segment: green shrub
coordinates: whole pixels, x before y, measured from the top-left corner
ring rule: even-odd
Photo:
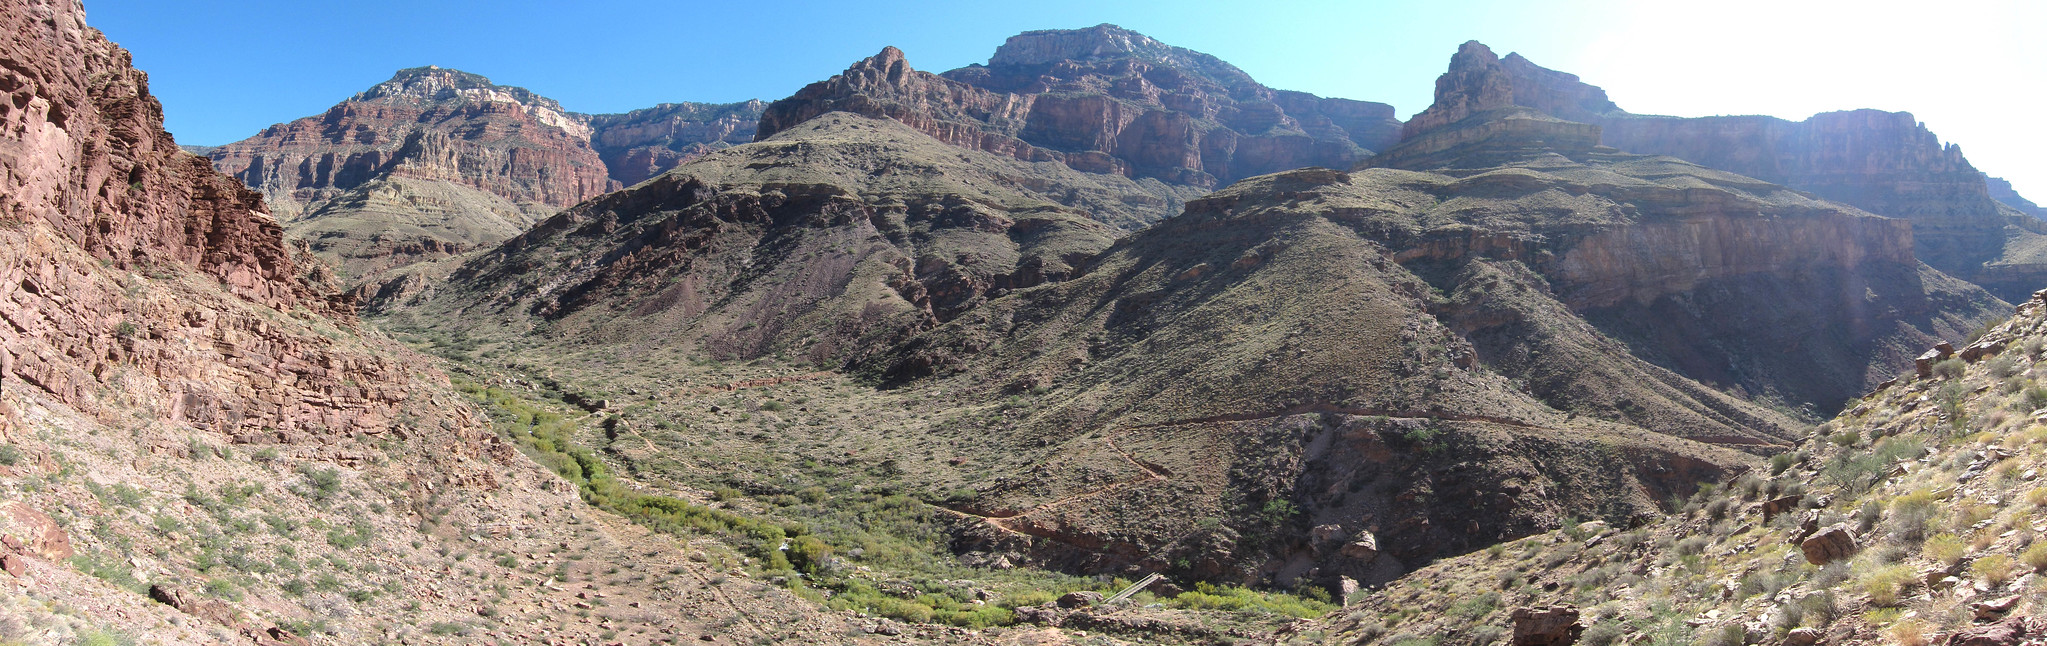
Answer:
[[[1966,363],[1959,356],[1935,363],[1932,367],[1932,372],[1938,377],[1945,379],[1951,379],[1961,376],[1966,368]]]

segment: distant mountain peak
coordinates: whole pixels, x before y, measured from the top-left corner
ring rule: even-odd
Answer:
[[[1471,40],[1462,44],[1452,58],[1447,71],[1436,81],[1435,104],[1409,121],[1404,130],[1404,137],[1409,138],[1462,120],[1472,115],[1515,107],[1531,108],[1558,119],[1590,123],[1608,114],[1623,112],[1607,96],[1603,89],[1583,82],[1575,75],[1544,68],[1513,52],[1502,58],[1480,41]]]
[[[988,63],[989,67],[1050,65],[1066,61],[1094,63],[1126,59],[1136,59],[1206,77],[1210,81],[1229,87],[1256,82],[1242,70],[1212,55],[1166,44],[1141,33],[1108,23],[1087,28],[1026,31],[1009,38],[996,51]]]
[[[460,97],[510,100],[526,105],[546,108],[558,112],[563,111],[558,102],[521,87],[498,85],[481,75],[436,65],[399,69],[391,78],[352,97],[351,101],[397,100],[426,103]]]

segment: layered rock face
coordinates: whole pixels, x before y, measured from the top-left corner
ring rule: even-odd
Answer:
[[[1918,256],[1936,268],[1966,279],[1975,279],[1984,266],[2004,258],[2010,213],[1989,196],[1985,180],[1954,145],[1944,145],[1909,113],[1858,110],[1819,114],[1801,122],[1754,116],[1683,119],[1659,117],[1619,117],[1603,121],[1606,144],[1634,152],[1668,155],[1805,190],[1882,215],[1907,219],[1914,225]],[[2000,294],[2008,298],[2023,299],[2031,290]]]
[[[934,75],[909,68],[900,51],[890,47],[829,80],[810,85],[791,97],[771,104],[761,118],[760,139],[820,114],[838,110],[894,119],[951,144],[1030,161],[1059,161],[1078,170],[1161,180],[1172,184],[1212,188],[1244,177],[1306,166],[1345,167],[1392,142],[1398,127],[1391,106],[1272,90],[1256,83],[1242,71],[1208,55],[1168,46],[1129,30],[1103,25],[1088,29],[1028,32],[1009,39],[986,64]]]
[[[1571,81],[1493,58],[1479,46],[1467,46],[1438,90],[1443,105],[1372,167],[1348,173],[1306,169],[1249,179],[1189,204],[1186,213],[1120,241],[1072,279],[994,299],[861,364],[878,378],[948,393],[1061,392],[1031,414],[1002,420],[991,435],[1004,474],[955,511],[980,520],[976,548],[1092,570],[1184,562],[1202,575],[1286,584],[1303,578],[1381,580],[1414,562],[1515,536],[1558,515],[1595,514],[1618,520],[1647,507],[1633,495],[1670,489],[1743,463],[1729,448],[1765,453],[1803,432],[1795,421],[1750,402],[1761,398],[1827,411],[1896,375],[1924,345],[1963,334],[2002,309],[1996,298],[1917,261],[1911,225],[1773,184],[1665,157],[1631,155],[1598,145],[1599,125],[1571,122],[1514,101],[1518,96],[1584,117],[1603,105],[1593,91],[1521,86]],[[1333,537],[1376,536],[1374,557],[1349,555]],[[1192,519],[1229,518],[1220,529]]]
[[[520,88],[494,85],[481,76],[433,67],[401,70],[393,78],[339,104],[323,114],[273,126],[252,138],[213,149],[209,154],[218,169],[264,192],[294,235],[312,242],[314,249],[337,258],[356,277],[501,241],[562,208],[618,187],[591,144],[588,118],[564,112],[556,102]]]
[[[625,186],[635,185],[706,153],[753,141],[760,117],[767,104],[757,99],[733,104],[669,103],[621,114],[603,114],[590,117],[591,145],[599,154],[612,179]]]
[[[2009,182],[2003,178],[1984,176],[1990,196],[2004,205],[2011,207],[2023,213],[2039,218],[2047,219],[2047,211],[2038,205],[2017,193]]]
[[[0,44],[0,56],[9,62],[0,77],[0,188],[0,218],[41,224],[91,255],[122,270],[149,271],[156,266],[184,266],[218,277],[238,295],[275,307],[305,304],[324,311],[332,308],[299,281],[297,270],[260,195],[211,170],[205,159],[182,152],[162,127],[161,105],[148,92],[146,74],[131,68],[129,54],[84,24],[77,2],[33,2],[8,10],[11,37]],[[10,262],[29,263],[28,257],[10,257]]]
[[[1469,42],[1453,57],[1451,68],[1438,82],[1438,102],[1404,125],[1402,144],[1368,164],[1408,168],[1439,167],[1451,161],[1482,166],[1501,159],[1473,160],[1475,150],[1501,150],[1503,142],[1520,140],[1522,152],[1546,148],[1590,150],[1595,144],[1633,153],[1664,155],[1805,191],[1879,215],[1911,221],[1916,257],[1939,270],[1984,286],[2004,299],[2020,300],[2047,283],[2047,261],[2039,222],[2012,219],[2019,213],[1993,200],[1984,178],[1953,145],[1944,145],[1909,113],[1860,110],[1819,114],[1799,123],[1760,115],[1687,118],[1629,114],[1608,100],[1603,90],[1572,75],[1540,67],[1514,53],[1500,59],[1481,43]]]
[[[1548,278],[1562,303],[1660,365],[1721,387],[1826,409],[1897,372],[1915,344],[1936,336],[1955,336],[1959,327],[1983,315],[1991,299],[1919,263],[1919,222],[1879,218],[1851,207],[1795,197],[1778,185],[1666,159],[1631,157],[1599,143],[1609,132],[1652,120],[1704,126],[1712,121],[1630,116],[1606,101],[1603,91],[1515,56],[1499,59],[1475,41],[1462,46],[1437,86],[1438,103],[1409,123],[1406,140],[1370,164],[1449,173],[1483,194],[1508,196],[1555,186],[1521,171],[1590,163],[1595,170],[1637,177],[1688,176],[1721,190],[1671,191],[1565,173],[1641,215],[1655,215],[1600,230],[1552,229],[1543,233],[1547,254],[1520,253]],[[1782,335],[1787,325],[1838,331],[1850,343],[1814,345]],[[1741,347],[1758,339],[1772,339],[1816,354],[1791,362],[1775,352]],[[1712,159],[1725,166],[1776,161],[1749,148],[1735,147]],[[1838,187],[1868,186],[1867,175],[1835,175]],[[1891,306],[1916,313],[1902,318],[1876,313]],[[1943,322],[1897,326],[1925,314]],[[1943,163],[1967,165],[1956,153],[1941,152]],[[1567,121],[1545,110],[1553,110],[1603,125]],[[1837,302],[1820,309],[1788,305]],[[1853,148],[1842,142],[1819,149]]]
[[[750,359],[779,353],[829,365],[870,354],[913,331],[972,308],[994,294],[1065,277],[1122,233],[1115,225],[1135,226],[1179,207],[1186,195],[1112,176],[1082,173],[1047,161],[1033,164],[977,152],[965,153],[895,122],[836,112],[811,120],[769,139],[705,155],[647,183],[572,208],[462,266],[443,291],[409,314],[475,333],[517,332],[546,320],[551,341],[660,335],[718,358]]]

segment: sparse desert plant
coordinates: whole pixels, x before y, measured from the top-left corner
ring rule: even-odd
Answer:
[[[1945,565],[1952,565],[1960,560],[1966,550],[1967,544],[1963,539],[1953,533],[1941,533],[1926,540],[1923,546],[1923,554],[1928,558]]]
[[[1916,618],[1906,618],[1895,623],[1885,629],[1884,634],[1889,638],[1890,642],[1899,646],[1925,646],[1928,642],[1926,634],[1926,626]]]
[[[1864,579],[1863,586],[1871,604],[1879,606],[1892,606],[1897,604],[1905,591],[1916,578],[1912,568],[1901,565],[1891,565],[1873,572]]]
[[[1970,570],[1979,580],[1994,586],[2000,586],[2012,579],[2017,573],[2019,565],[2010,555],[2000,554],[1993,554],[1978,558],[1970,564]]]
[[[2047,571],[2047,540],[2037,540],[2019,554],[2019,562],[2035,571]]]
[[[1965,371],[1967,364],[1959,356],[1935,363],[1932,367],[1932,371],[1938,378],[1951,379],[1961,376]]]

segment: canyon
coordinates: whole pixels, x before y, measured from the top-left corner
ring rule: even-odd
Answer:
[[[132,56],[86,24],[79,0],[0,0],[0,497],[0,639],[65,643],[1272,643],[1740,643],[1866,643],[1914,626],[1963,639],[2036,630],[2035,576],[1970,564],[2033,559],[2041,386],[2040,211],[1906,113],[1854,109],[1805,119],[1631,115],[1579,77],[1468,41],[1450,59],[1428,108],[1401,122],[1390,105],[1272,89],[1225,61],[1111,25],[1016,34],[983,63],[935,74],[914,69],[894,46],[776,101],[670,103],[619,114],[578,114],[535,92],[438,66],[406,69],[330,109],[219,147],[179,147]],[[1967,539],[1967,559],[1934,550]]]

